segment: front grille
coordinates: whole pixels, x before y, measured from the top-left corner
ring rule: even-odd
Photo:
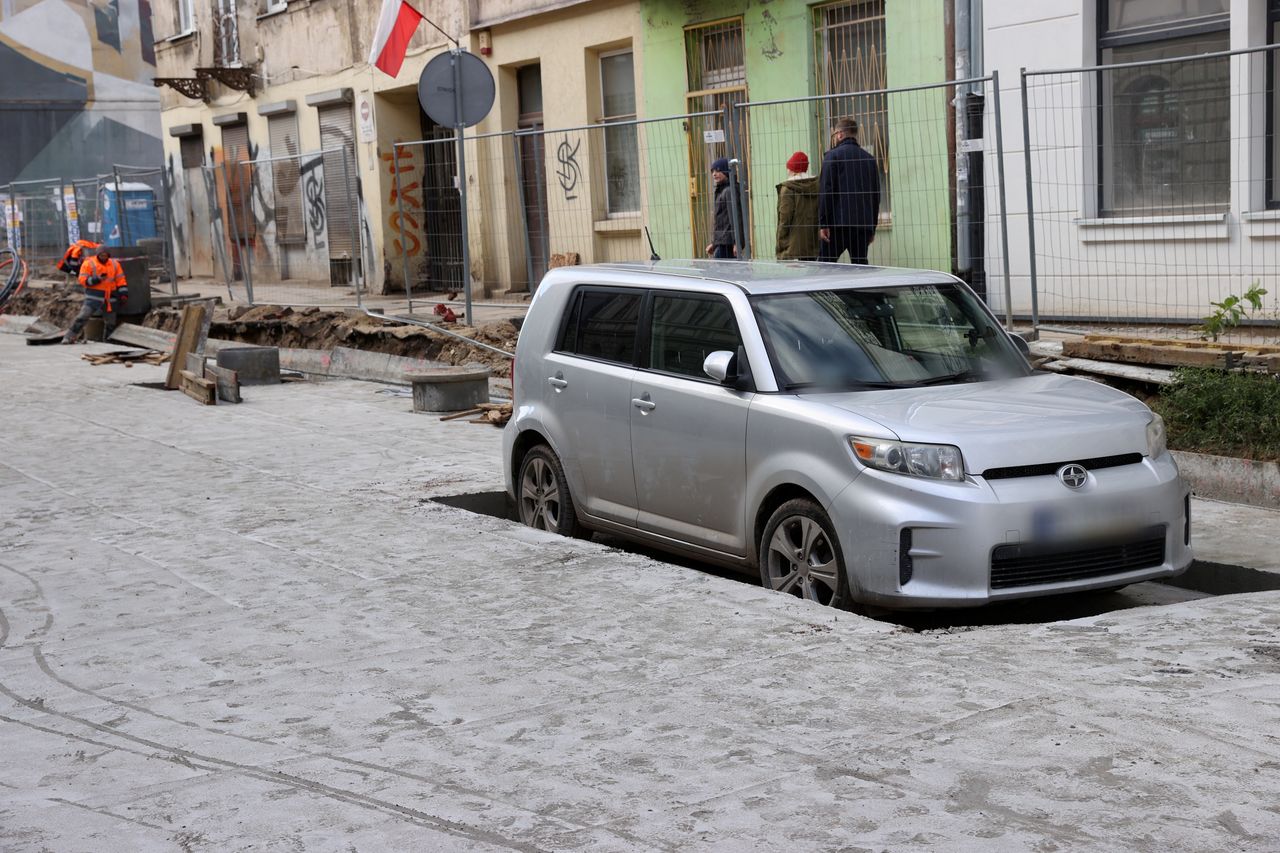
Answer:
[[[1097,543],[1085,548],[1067,548],[1062,543],[1048,544],[1009,544],[997,546],[992,552],[991,569],[991,589],[997,589],[1089,579],[1160,566],[1165,560],[1165,526],[1156,526],[1140,531],[1137,535],[1120,542]]]
[[[1076,464],[1090,471],[1105,468],[1116,467],[1139,463],[1143,458],[1142,453],[1132,453],[1086,459],[1028,465],[993,468],[985,470],[982,475],[987,480],[1053,475],[1065,465]]]

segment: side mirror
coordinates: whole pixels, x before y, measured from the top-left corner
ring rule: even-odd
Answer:
[[[1010,337],[1017,349],[1021,352],[1024,357],[1030,357],[1030,352],[1028,343],[1021,335],[1014,333],[1010,333]]]
[[[740,345],[735,353],[723,350],[710,353],[704,360],[703,369],[705,374],[719,383],[739,391],[755,391],[754,382],[744,347]]]
[[[722,384],[732,383],[737,378],[735,366],[736,354],[729,351],[720,350],[708,354],[704,361],[703,368],[704,373],[714,380]]]

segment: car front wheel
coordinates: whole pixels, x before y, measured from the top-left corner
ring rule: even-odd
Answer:
[[[830,519],[820,506],[808,499],[793,499],[783,504],[774,511],[765,527],[759,548],[761,584],[776,591],[803,598],[823,605],[844,608],[849,604],[848,584],[842,555]]]
[[[521,462],[517,500],[520,520],[524,525],[566,536],[582,536],[584,531],[577,519],[569,488],[561,463],[553,451],[543,444],[530,449]]]

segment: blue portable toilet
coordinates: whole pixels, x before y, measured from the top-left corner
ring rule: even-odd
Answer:
[[[131,183],[122,182],[118,185],[120,198],[117,199],[117,184],[107,183],[101,190],[100,214],[101,220],[101,239],[104,244],[110,246],[137,245],[139,240],[157,237],[155,205],[155,192],[148,184],[135,182]]]

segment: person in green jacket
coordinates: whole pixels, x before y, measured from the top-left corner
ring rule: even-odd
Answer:
[[[787,161],[788,178],[777,185],[778,205],[775,257],[780,259],[815,261],[819,254],[818,216],[818,178],[808,174],[809,161],[806,153],[797,151]]]

